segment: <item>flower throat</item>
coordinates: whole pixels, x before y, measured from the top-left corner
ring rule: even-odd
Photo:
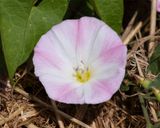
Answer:
[[[81,66],[79,66],[75,69],[75,73],[74,76],[77,81],[81,83],[84,83],[88,81],[89,79],[90,81],[91,76],[91,72],[88,67],[85,66],[83,62],[83,60],[80,65]]]

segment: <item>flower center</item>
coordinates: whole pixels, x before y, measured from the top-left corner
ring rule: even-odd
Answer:
[[[91,72],[88,67],[85,66],[83,62],[79,65],[81,66],[78,66],[75,70],[74,76],[77,81],[81,83],[84,83],[88,81],[91,77]]]

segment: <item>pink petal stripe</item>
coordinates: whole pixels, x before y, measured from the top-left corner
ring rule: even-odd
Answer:
[[[125,45],[121,45],[108,49],[108,47],[106,47],[102,48],[101,52],[99,56],[99,61],[101,61],[105,64],[113,62],[119,64],[120,68],[124,67],[122,68],[124,68],[126,64],[126,59],[125,59],[127,56],[127,50]]]
[[[101,54],[104,54],[102,53],[107,54],[104,52],[108,52],[107,51],[114,48],[115,47],[119,47],[117,46],[123,45],[121,40],[120,38],[109,26],[105,25],[98,31],[100,32],[98,32],[93,44],[92,43],[92,48],[90,52],[89,64],[90,63],[91,63],[95,61],[96,61],[97,57],[98,59],[100,55],[101,57]],[[123,53],[123,50],[117,49],[119,52],[119,53]],[[113,53],[113,50],[112,51]]]
[[[160,12],[160,0],[157,0],[157,11]]]
[[[60,102],[74,104],[83,104],[84,102],[83,89],[82,87],[73,85],[75,83],[60,82],[62,83],[55,83],[54,81],[52,82],[42,81],[43,84],[48,86],[44,86],[50,98]]]
[[[124,69],[120,69],[117,73],[117,75],[109,79],[104,79],[100,80],[100,79],[96,81],[90,86],[87,87],[90,88],[90,94],[86,91],[89,90],[89,89],[86,89],[84,95],[85,93],[85,102],[91,104],[95,104],[99,103],[104,102],[110,99],[114,93],[118,90],[123,79],[125,71]]]
[[[78,56],[79,60],[84,60],[82,61],[87,62],[88,58],[90,57],[89,54],[92,48],[94,41],[97,36],[97,34],[103,25],[105,25],[104,23],[100,21],[95,18],[92,18],[84,17],[79,20],[78,29],[79,27],[78,31],[77,42],[78,43],[77,46]]]

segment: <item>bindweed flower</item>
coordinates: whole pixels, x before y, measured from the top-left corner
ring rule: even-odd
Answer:
[[[88,17],[84,17],[77,20],[66,20],[59,24],[55,26],[45,34],[41,38],[37,44],[34,50],[34,54],[33,61],[36,75],[44,86],[49,97],[54,100],[65,103],[80,104],[85,104],[83,103],[92,104],[100,103],[110,99],[114,93],[118,90],[123,79],[124,78],[126,61],[126,54],[127,50],[125,45],[123,45],[121,40],[117,34],[108,26],[103,22],[95,18]]]
[[[157,12],[160,12],[160,0],[157,0]]]

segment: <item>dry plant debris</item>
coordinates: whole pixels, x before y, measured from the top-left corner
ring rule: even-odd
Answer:
[[[113,96],[111,100],[102,104],[94,105],[69,105],[56,102],[52,104],[46,94],[42,86],[33,74],[33,70],[31,65],[25,64],[21,67],[19,69],[16,74],[14,79],[15,83],[12,90],[4,80],[0,80],[0,127],[5,128],[58,128],[56,127],[65,128],[108,128],[146,128],[150,123],[155,124],[160,122],[160,103],[156,101],[154,97],[147,97],[146,90],[141,87],[137,80],[137,76],[146,78],[147,79],[153,80],[157,77],[147,70],[149,60],[148,55],[150,56],[146,47],[150,42],[149,49],[154,49],[155,45],[160,39],[160,30],[155,25],[155,7],[153,2],[152,4],[152,11],[151,16],[149,16],[142,21],[137,21],[136,18],[139,12],[135,12],[128,25],[124,31],[122,35],[122,39],[127,46],[128,44],[128,55],[126,76],[122,85],[126,88],[132,88],[131,91],[124,91],[121,89]]]

